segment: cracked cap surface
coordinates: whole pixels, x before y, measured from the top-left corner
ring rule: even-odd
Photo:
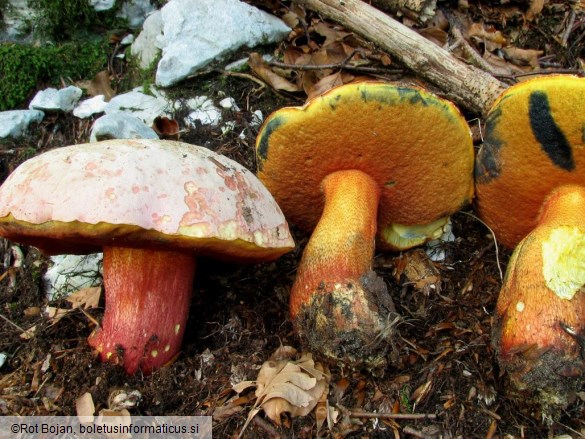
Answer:
[[[108,140],[108,141],[57,148],[26,161],[11,174],[0,188],[0,234],[12,240],[36,246],[49,254],[99,251],[103,245],[136,247],[188,249],[204,254],[229,258],[258,260],[273,259],[295,247],[284,216],[271,195],[251,171],[231,160],[202,147],[179,142],[152,140]]]

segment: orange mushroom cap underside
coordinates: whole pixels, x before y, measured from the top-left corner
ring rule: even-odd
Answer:
[[[538,78],[515,85],[502,94],[488,114],[486,123],[485,140],[477,156],[475,173],[476,181],[476,203],[479,214],[494,231],[498,239],[506,246],[513,247],[534,228],[544,199],[558,186],[566,184],[585,185],[585,79],[570,76],[559,75]]]
[[[355,169],[367,173],[376,181],[380,189],[380,202],[378,219],[380,228],[396,222],[405,225],[426,224],[452,213],[471,200],[473,192],[473,148],[468,125],[454,105],[418,88],[397,86],[379,82],[363,82],[349,84],[336,88],[300,107],[284,108],[272,114],[265,122],[259,134],[256,144],[260,178],[275,197],[288,220],[308,230],[314,228],[322,212],[323,202],[320,186],[323,179],[335,171]]]
[[[200,253],[229,258],[257,260],[272,259],[290,250],[294,245],[282,212],[268,191],[250,171],[229,159],[204,148],[179,142],[144,140],[114,140],[55,149],[28,160],[10,175],[0,189],[0,234],[13,240],[35,245],[48,253],[80,253],[100,249],[102,245],[117,246],[188,249]]]

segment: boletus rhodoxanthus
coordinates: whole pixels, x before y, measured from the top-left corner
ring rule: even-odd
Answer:
[[[26,161],[11,174],[0,188],[0,235],[11,240],[35,246],[48,255],[68,253],[80,254],[104,250],[103,266],[106,308],[101,326],[90,335],[89,342],[99,353],[102,360],[121,364],[129,374],[140,369],[147,374],[173,359],[179,353],[189,308],[197,255],[211,256],[231,261],[266,261],[274,259],[293,248],[294,244],[281,211],[271,195],[252,173],[232,160],[201,147],[178,142],[151,140],[112,140],[53,149]]]
[[[397,315],[385,283],[372,269],[377,234],[383,247],[405,249],[425,241],[419,237],[425,232],[432,238],[440,234],[448,216],[470,201],[473,191],[473,149],[469,127],[455,106],[419,88],[398,86],[377,82],[361,82],[338,87],[300,107],[280,109],[267,118],[257,138],[258,176],[274,196],[289,221],[312,233],[304,251],[290,296],[290,314],[297,331],[311,350],[331,359],[336,359],[357,367],[364,366],[376,369],[384,365],[392,342]]]
[[[515,246],[497,304],[493,341],[500,365],[506,370],[515,386],[540,395],[542,404],[550,406],[567,404],[583,383],[585,366],[585,207],[585,79],[558,75],[537,78],[512,86],[499,97],[487,116],[485,139],[476,159],[476,200],[478,213],[493,230],[497,239],[510,249]]]

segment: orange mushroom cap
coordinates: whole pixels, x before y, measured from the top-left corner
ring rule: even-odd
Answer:
[[[478,212],[484,221],[493,229],[498,240],[511,249],[534,228],[544,199],[560,184],[585,184],[585,114],[583,110],[585,99],[585,79],[567,75],[557,75],[536,78],[512,86],[501,95],[488,113],[486,122],[485,139],[476,159],[475,175],[476,183],[476,204]]]
[[[307,230],[314,228],[323,210],[321,183],[327,175],[339,170],[360,170],[373,178],[381,189],[378,216],[379,231],[393,224],[411,226],[431,223],[451,214],[470,201],[473,194],[473,149],[469,129],[463,117],[453,104],[419,88],[398,86],[379,82],[361,82],[348,84],[334,89],[308,102],[305,106],[280,109],[267,118],[257,138],[258,176],[272,193],[289,221]]]
[[[420,232],[443,226],[445,218],[469,201],[473,192],[473,148],[468,126],[454,105],[418,88],[397,86],[378,82],[360,82],[337,87],[299,108],[284,108],[273,113],[265,122],[257,138],[258,175],[274,196],[290,221],[313,232],[305,248],[290,295],[290,314],[298,333],[310,348],[328,358],[343,361],[355,367],[384,368],[388,350],[393,344],[394,326],[399,319],[385,283],[371,268],[377,235],[382,246],[407,248],[421,243]]]

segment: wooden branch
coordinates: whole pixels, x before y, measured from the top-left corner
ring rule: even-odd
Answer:
[[[425,23],[434,16],[436,5],[436,0],[372,0],[372,3],[378,8],[382,10],[388,10],[400,13],[411,19],[418,21],[420,23]]]
[[[437,414],[423,413],[383,413],[369,412],[358,410],[350,410],[348,414],[352,417],[365,418],[394,419],[405,419],[409,420],[430,419],[437,419]]]
[[[488,73],[464,63],[445,50],[375,8],[360,0],[294,0],[294,1],[339,23],[376,44],[396,57],[417,74],[439,87],[449,99],[475,113],[485,115],[497,97],[505,90],[506,86]]]

